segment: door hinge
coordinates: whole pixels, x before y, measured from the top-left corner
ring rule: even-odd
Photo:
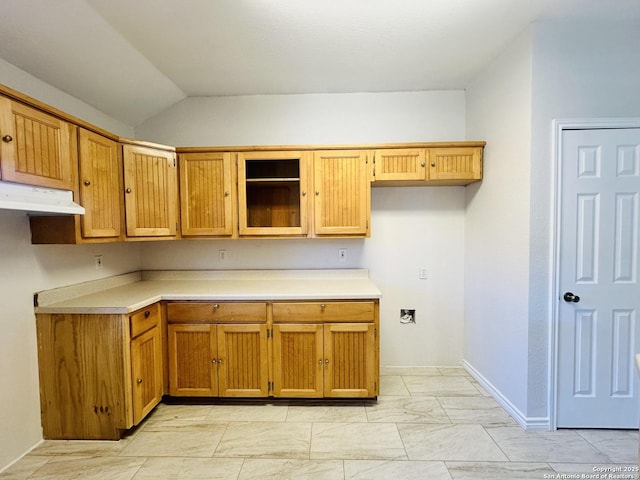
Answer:
[[[273,338],[273,328],[269,328],[266,330],[267,338]]]
[[[377,328],[374,328],[374,338],[377,338]]]
[[[274,382],[270,381],[268,381],[268,392],[273,392],[274,390]]]

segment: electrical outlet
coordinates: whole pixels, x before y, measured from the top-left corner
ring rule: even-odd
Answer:
[[[338,249],[338,262],[342,263],[346,263],[347,259],[347,249],[345,248],[340,248],[342,249]]]
[[[95,265],[95,269],[102,269],[104,265],[103,262],[103,256],[101,255],[95,255],[94,258]]]
[[[222,262],[226,261],[227,257],[227,250],[221,249],[219,251],[219,261]]]
[[[419,270],[419,279],[428,279],[428,275],[427,268],[425,267],[420,267]]]

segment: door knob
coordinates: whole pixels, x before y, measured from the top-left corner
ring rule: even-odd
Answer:
[[[577,303],[580,301],[580,297],[579,296],[574,294],[571,292],[566,292],[563,296],[564,301],[569,302]]]

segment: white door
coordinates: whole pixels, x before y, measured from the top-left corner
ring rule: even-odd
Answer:
[[[558,362],[556,419],[558,427],[635,428],[639,427],[638,378],[634,364],[634,357],[640,346],[640,290],[638,280],[638,238],[640,179],[640,129],[564,130],[562,138],[560,214],[559,269]]]

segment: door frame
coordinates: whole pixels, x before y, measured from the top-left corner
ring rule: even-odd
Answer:
[[[550,316],[551,324],[549,330],[549,375],[548,404],[549,426],[552,431],[557,429],[558,356],[559,350],[559,318],[560,302],[558,293],[560,273],[560,230],[562,182],[562,175],[561,170],[562,164],[563,134],[565,130],[623,129],[640,128],[640,117],[630,117],[628,118],[594,118],[572,119],[555,119],[551,122],[553,126],[552,141],[552,182],[553,186],[552,194],[551,211],[552,226],[551,231],[552,257],[550,291]]]

